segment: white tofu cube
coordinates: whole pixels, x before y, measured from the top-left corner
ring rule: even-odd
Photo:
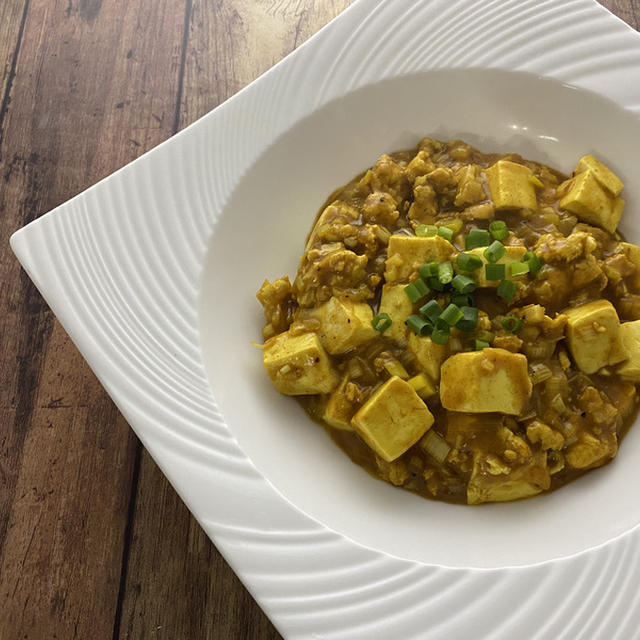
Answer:
[[[455,250],[452,244],[440,236],[424,237],[397,235],[392,235],[389,240],[387,252],[386,268],[384,276],[387,283],[402,282],[407,282],[412,274],[423,264],[436,261],[440,263],[450,259]]]
[[[584,156],[579,160],[575,170],[576,174],[589,170],[603,187],[604,187],[614,196],[618,196],[622,190],[624,185],[617,175],[610,170],[607,166],[597,160],[593,155],[589,154]]]
[[[594,373],[603,367],[619,363],[626,358],[620,345],[619,331],[620,325],[616,310],[610,302],[605,300],[598,300],[564,311],[567,318],[566,335],[569,349],[578,368],[588,374]]]
[[[383,284],[379,312],[388,314],[392,321],[391,326],[382,334],[401,343],[405,343],[408,329],[405,323],[407,317],[413,313],[413,305],[404,291],[406,285],[402,284],[398,285]]]
[[[378,388],[370,398],[358,411],[352,419],[352,424],[356,431],[376,454],[388,462],[395,460],[417,442],[432,425],[435,419],[426,405],[408,383],[394,376]]]
[[[448,354],[448,349],[446,345],[439,345],[433,342],[430,337],[421,337],[410,331],[408,341],[408,349],[415,357],[420,370],[430,379],[432,383],[437,384],[440,379],[440,372],[441,366]]]
[[[535,495],[550,487],[550,475],[547,468],[545,452],[540,452],[534,455],[527,463],[516,466],[512,468],[506,465],[501,469],[492,464],[492,456],[478,450],[474,455],[474,462],[470,479],[467,488],[467,504],[475,504],[510,501]]]
[[[331,426],[337,429],[349,431],[353,431],[351,424],[351,419],[355,411],[353,404],[345,395],[345,390],[346,386],[349,381],[349,377],[347,374],[342,380],[339,386],[331,393],[324,410],[322,417],[325,422]]]
[[[611,233],[615,233],[625,202],[619,197],[614,198],[600,183],[591,170],[586,170],[576,175],[561,186],[566,185],[568,189],[567,193],[559,200],[559,207],[570,211],[587,223],[600,226]]]
[[[520,415],[527,408],[532,390],[532,384],[528,374],[527,358],[521,354],[515,354],[500,348],[486,348],[480,351],[460,353],[451,356],[441,366],[440,394],[442,406],[448,410],[469,413],[481,413],[496,412],[513,415]]]
[[[286,395],[301,395],[329,393],[338,385],[339,379],[331,364],[330,359],[315,333],[310,333],[293,336],[288,332],[284,332],[267,341],[263,350],[263,363],[267,373],[278,391]]]
[[[640,383],[640,320],[630,322],[625,322],[620,325],[619,334],[622,351],[627,359],[618,366],[616,372],[624,379],[636,383]]]
[[[329,301],[312,311],[309,315],[318,319],[321,325],[318,335],[323,346],[331,354],[343,353],[379,335],[372,326],[373,314],[370,306],[366,303],[355,303],[345,299],[331,297]]]
[[[487,182],[492,200],[496,210],[528,208],[537,209],[537,203],[535,189],[531,178],[533,174],[529,168],[523,165],[506,160],[500,160],[486,170]]]

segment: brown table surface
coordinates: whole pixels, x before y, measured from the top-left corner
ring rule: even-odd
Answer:
[[[352,2],[341,0],[0,0],[0,358],[0,639],[7,640],[137,638],[192,640],[207,638],[260,640],[280,637],[191,516],[125,422],[12,255],[7,238],[15,230],[152,148],[235,93],[295,48]],[[640,25],[640,0],[607,0],[602,3],[637,29]]]

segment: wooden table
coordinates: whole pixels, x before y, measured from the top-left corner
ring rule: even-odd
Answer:
[[[210,638],[260,640],[280,637],[196,523],[128,427],[10,252],[7,238],[14,231],[149,150],[232,95],[279,60],[350,4],[350,0],[46,0],[0,0],[0,267],[1,271],[0,462],[0,636],[3,640],[156,638],[187,640]],[[637,29],[640,25],[640,0],[607,0],[603,3]]]

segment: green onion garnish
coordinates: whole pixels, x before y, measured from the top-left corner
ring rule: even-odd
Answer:
[[[530,267],[529,262],[514,262],[510,264],[511,277],[515,277],[529,273]]]
[[[502,320],[501,324],[504,330],[508,332],[513,333],[517,332],[521,327],[524,321],[520,318],[512,316],[507,316]]]
[[[527,251],[522,258],[522,262],[528,263],[529,267],[529,272],[534,275],[540,271],[542,263],[536,254],[532,251]]]
[[[437,235],[451,242],[453,238],[453,230],[448,228],[449,227],[440,226],[437,231]]]
[[[460,330],[469,332],[475,330],[478,324],[478,309],[474,307],[463,306],[459,309],[462,313],[462,318],[457,322],[455,326]]]
[[[497,295],[506,301],[510,301],[513,297],[516,291],[517,286],[514,282],[507,280],[502,280],[499,285],[497,289]]]
[[[449,336],[449,327],[444,328],[436,327],[433,331],[431,335],[431,339],[435,344],[444,345],[448,342]]]
[[[424,305],[419,309],[420,313],[433,324],[435,324],[437,319],[442,313],[442,309],[436,300],[431,300]]]
[[[480,247],[487,246],[490,244],[491,238],[489,231],[485,230],[477,229],[471,229],[465,239],[465,249],[469,250]]]
[[[473,292],[477,286],[475,281],[471,277],[460,274],[457,274],[453,279],[451,283],[452,287],[459,293],[463,293],[464,294]]]
[[[509,236],[509,230],[505,222],[500,220],[496,220],[491,222],[489,226],[489,230],[492,236],[496,240],[503,240]]]
[[[444,321],[448,325],[451,327],[456,326],[459,321],[463,318],[463,313],[459,307],[451,302],[440,315],[440,319]]]
[[[443,284],[447,284],[452,281],[454,272],[452,263],[449,260],[440,264],[438,268],[438,280]]]
[[[476,339],[474,344],[475,348],[476,351],[491,347],[489,343],[485,341]]]
[[[412,303],[417,302],[425,297],[430,291],[430,289],[426,282],[420,278],[406,286],[404,288],[405,293]]]
[[[416,236],[421,237],[428,237],[437,235],[437,227],[434,225],[419,224],[415,229]]]
[[[473,254],[465,253],[458,253],[456,260],[457,267],[461,270],[466,271],[474,271],[478,269],[482,266],[483,262],[481,258]]]
[[[428,284],[431,289],[435,291],[442,292],[444,291],[446,286],[445,284],[440,282],[439,278],[434,276],[435,277],[430,277],[428,280]]]
[[[426,280],[431,277],[437,277],[438,273],[438,263],[434,262],[430,262],[432,263],[427,263],[420,266],[418,270],[419,275]]]
[[[475,306],[475,303],[473,295],[469,293],[465,294],[453,292],[451,296],[451,302],[455,304],[460,307],[471,307]]]
[[[388,314],[383,312],[376,315],[372,320],[372,324],[373,328],[377,331],[382,332],[389,328],[392,324],[392,320]]]
[[[495,263],[497,262],[506,255],[506,249],[504,245],[499,241],[495,240],[491,245],[484,250],[483,255],[489,263]]]
[[[487,280],[494,281],[501,280],[505,278],[506,271],[504,264],[485,264],[485,275]]]
[[[420,336],[426,336],[430,334],[433,329],[432,325],[425,320],[421,317],[417,315],[411,315],[407,318],[406,323],[412,330],[416,334]]]

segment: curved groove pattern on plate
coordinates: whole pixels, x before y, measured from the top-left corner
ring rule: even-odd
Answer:
[[[640,89],[636,83],[612,84],[606,72],[614,66],[636,77],[640,68],[640,38],[591,0],[437,0],[417,3],[412,0],[359,0],[340,18],[267,75],[178,136],[35,223],[15,238],[13,247],[93,369],[190,508],[282,632],[289,638],[466,637],[472,623],[475,637],[594,638],[640,638],[640,607],[637,600],[640,534],[637,530],[601,547],[573,557],[532,567],[488,570],[451,569],[406,561],[363,547],[307,517],[276,492],[237,445],[213,399],[200,354],[198,319],[198,288],[207,248],[225,202],[246,171],[273,140],[308,113],[345,92],[389,76],[441,68],[480,66],[530,71],[611,96],[628,108],[640,112]],[[572,38],[561,37],[570,25]]]

